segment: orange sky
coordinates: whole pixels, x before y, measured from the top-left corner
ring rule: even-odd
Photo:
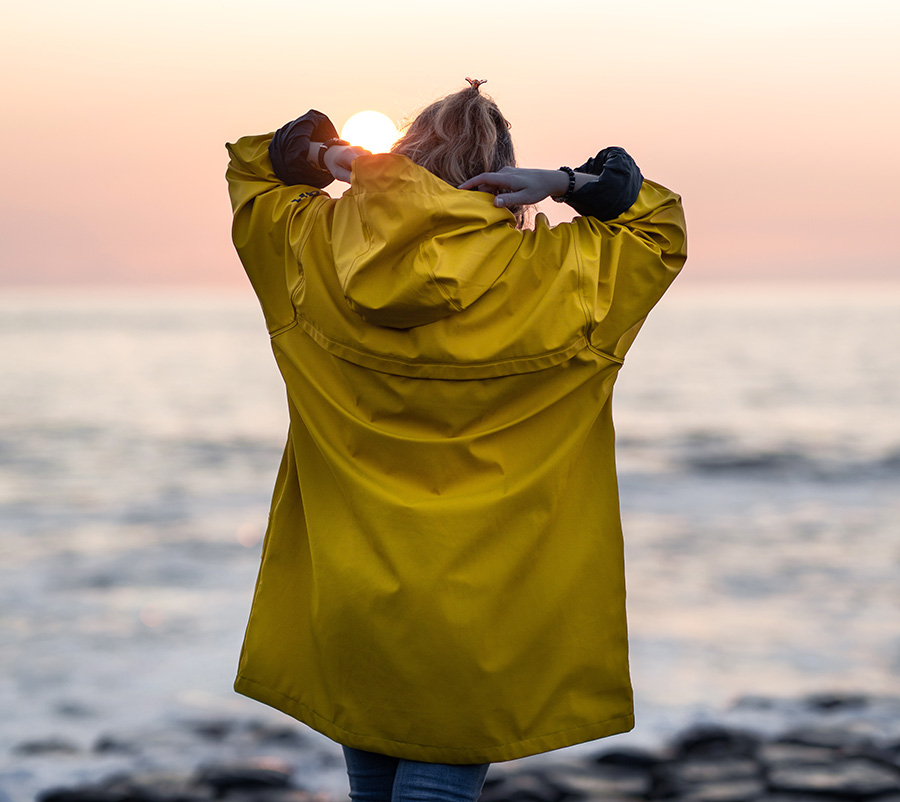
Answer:
[[[795,279],[900,277],[894,233],[897,227],[900,129],[900,4],[891,1],[726,3],[719,0],[647,0],[639,4],[592,2],[453,2],[433,11],[424,3],[305,3],[289,1],[173,0],[53,0],[7,10],[0,38],[0,66],[6,79],[1,137],[7,165],[2,190],[3,284],[181,284],[240,285],[244,280],[230,244],[223,141],[272,129],[314,106],[330,115],[338,127],[354,112],[372,107],[398,120],[430,100],[462,86],[464,76],[480,77],[511,121],[522,164],[549,167],[579,163],[608,143],[627,147],[647,176],[682,192],[688,217],[691,253],[687,275],[693,280],[786,276]]]

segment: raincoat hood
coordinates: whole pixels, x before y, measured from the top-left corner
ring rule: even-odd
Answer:
[[[511,234],[516,220],[508,210],[495,208],[489,194],[458,191],[402,156],[385,154],[356,160],[351,187],[334,213],[334,266],[349,306],[369,324],[402,329],[428,324],[468,308],[488,291],[505,271],[519,246],[519,238]]]

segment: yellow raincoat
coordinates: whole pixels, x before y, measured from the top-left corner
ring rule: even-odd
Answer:
[[[685,262],[685,230],[679,196],[647,180],[633,208],[609,224],[585,216],[551,229],[541,216],[534,231],[516,231],[510,211],[495,208],[489,194],[457,190],[400,155],[363,156],[354,161],[351,188],[336,200],[310,186],[283,186],[273,174],[267,151],[270,136],[255,136],[228,146],[234,242],[261,304],[288,396],[291,429],[276,483],[261,565],[235,687],[351,747],[427,762],[475,763],[507,760],[625,731],[634,725],[626,636],[623,552],[615,473],[611,391],[624,356],[642,322]]]

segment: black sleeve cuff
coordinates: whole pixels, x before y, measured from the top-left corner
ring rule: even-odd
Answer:
[[[307,158],[310,141],[324,142],[329,139],[338,137],[338,133],[327,116],[315,110],[310,110],[305,114],[280,128],[274,135],[269,146],[269,153],[274,172],[279,180],[288,185],[300,184],[323,188],[334,180],[333,176],[327,171],[320,170],[309,164]]]
[[[630,208],[637,199],[643,180],[640,170],[627,152],[620,147],[609,147],[602,150],[594,157],[575,169],[576,172],[598,175],[598,179],[585,185],[572,194],[568,204],[581,215],[594,217],[600,220],[610,220],[614,219]]]

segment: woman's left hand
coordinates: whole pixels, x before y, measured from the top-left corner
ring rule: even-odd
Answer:
[[[561,196],[567,191],[569,178],[567,174],[557,170],[532,169],[528,168],[504,167],[500,171],[482,173],[464,182],[459,188],[465,190],[474,189],[495,194],[495,206],[506,207],[513,205],[535,204],[551,196]]]

